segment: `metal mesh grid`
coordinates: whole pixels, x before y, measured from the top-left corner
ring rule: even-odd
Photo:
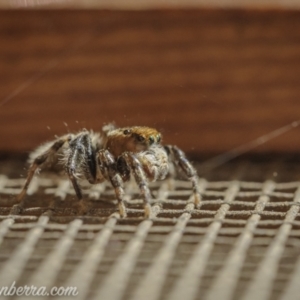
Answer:
[[[298,164],[277,160],[272,162],[254,164],[248,161],[229,165],[200,179],[200,185],[203,197],[201,208],[196,210],[190,199],[192,191],[189,181],[171,179],[153,184],[152,189],[156,199],[153,205],[154,219],[144,221],[142,203],[135,183],[129,183],[126,187],[126,205],[128,209],[128,218],[119,219],[114,200],[114,192],[108,184],[85,186],[84,192],[91,209],[85,216],[77,216],[74,194],[68,180],[49,176],[35,178],[30,188],[21,215],[13,206],[13,196],[19,192],[24,180],[5,172],[0,177],[0,286],[10,285],[15,280],[18,285],[53,286],[77,286],[79,293],[76,299],[186,299],[294,299],[299,294],[300,266],[299,248],[300,244],[300,182],[298,178]]]

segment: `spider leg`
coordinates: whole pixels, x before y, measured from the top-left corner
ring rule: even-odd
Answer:
[[[97,175],[97,169],[95,156],[95,152],[93,149],[91,139],[89,135],[88,131],[84,130],[84,131],[76,136],[76,137],[69,141],[69,149],[67,155],[67,159],[65,163],[65,168],[71,182],[75,191],[78,200],[81,200],[83,197],[82,192],[77,180],[79,176],[83,175],[90,183],[95,183]]]
[[[21,191],[17,197],[16,198],[17,202],[21,202],[27,191],[31,181],[37,169],[46,161],[48,157],[52,155],[58,151],[68,139],[68,137],[64,136],[64,137],[57,140],[46,150],[41,154],[34,159],[30,167],[29,168],[27,177],[24,185]]]
[[[148,186],[148,182],[145,175],[141,162],[138,159],[135,154],[128,152],[122,154],[122,156],[126,162],[129,168],[132,172],[134,176],[135,180],[138,185],[141,192],[144,203],[145,215],[146,218],[149,218],[151,213],[151,206],[150,204],[152,199],[150,190]]]
[[[201,200],[201,196],[199,187],[198,182],[199,181],[197,173],[195,169],[191,164],[186,157],[184,152],[176,146],[170,145],[165,146],[165,148],[169,156],[171,153],[171,158],[173,162],[181,168],[189,180],[192,184],[194,197],[194,203],[196,207],[199,207],[200,205]]]
[[[121,217],[126,217],[126,209],[124,203],[124,197],[123,180],[120,174],[118,173],[117,166],[116,162],[112,154],[107,150],[100,150],[98,153],[100,168],[102,168],[102,173],[107,174],[108,177],[115,191],[116,196],[118,201],[119,211]]]
[[[78,199],[78,200],[82,200],[82,198],[83,198],[81,189],[77,181],[75,168],[72,164],[72,166],[68,166],[67,169],[68,176],[72,184],[75,191],[76,195]],[[76,158],[76,155],[71,158]]]

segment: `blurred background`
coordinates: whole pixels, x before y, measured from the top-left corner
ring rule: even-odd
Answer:
[[[300,1],[296,0],[209,0],[85,0],[0,0],[0,221],[0,280],[2,287],[16,279],[20,285],[61,286],[62,282],[80,289],[79,299],[134,299],[167,299],[278,300],[298,299],[300,291],[300,204],[300,125]],[[26,175],[25,158],[39,144],[70,131],[78,131],[84,128],[100,131],[103,124],[114,122],[119,126],[142,125],[155,127],[163,133],[164,142],[178,145],[191,157],[199,172],[202,201],[200,210],[191,203],[192,187],[178,177],[154,184],[153,219],[144,219],[144,208],[139,189],[130,183],[125,187],[127,218],[118,219],[115,197],[110,184],[83,186],[84,197],[90,208],[85,215],[79,212],[73,189],[64,177],[35,176],[22,203],[15,205]],[[242,152],[240,159],[227,161]]]
[[[117,1],[1,0],[0,16],[0,153],[27,153],[43,142],[70,131],[77,131],[83,128],[100,130],[103,124],[113,122],[120,126],[135,125],[153,126],[162,131],[166,143],[176,144],[190,154],[211,156],[225,152],[300,119],[300,21],[299,4],[295,1],[238,1],[184,1]],[[268,153],[296,152],[300,151],[299,130],[296,128],[250,151]]]

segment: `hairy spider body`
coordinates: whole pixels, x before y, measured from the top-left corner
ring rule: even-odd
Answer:
[[[149,181],[163,180],[168,174],[172,163],[182,169],[188,179],[192,182],[194,197],[194,202],[197,207],[200,203],[200,196],[198,184],[198,179],[196,171],[186,158],[184,153],[178,147],[169,145],[165,146],[161,146],[161,134],[155,129],[147,127],[137,126],[122,128],[116,128],[111,124],[103,127],[101,134],[91,131],[83,130],[76,134],[67,134],[60,137],[37,148],[30,156],[29,160],[30,166],[25,184],[21,192],[17,197],[18,202],[22,200],[37,169],[52,169],[56,171],[65,171],[69,178],[73,186],[78,199],[80,202],[83,198],[81,189],[78,181],[81,179],[86,179],[92,184],[96,184],[106,180],[110,181],[114,189],[119,206],[119,212],[122,217],[126,217],[126,209],[124,205],[124,194],[123,183],[129,180],[132,173],[140,191],[144,202],[145,212],[145,216],[149,218],[151,211],[151,193],[148,186]]]

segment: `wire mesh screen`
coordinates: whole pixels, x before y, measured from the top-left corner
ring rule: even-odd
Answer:
[[[113,189],[107,183],[90,186],[84,184],[84,196],[90,208],[84,216],[77,214],[75,195],[67,179],[50,175],[36,176],[30,187],[22,209],[16,209],[14,196],[19,193],[24,180],[19,175],[23,165],[8,160],[2,163],[0,181],[0,286],[9,286],[15,281],[17,286],[29,285],[50,287],[55,286],[76,287],[78,291],[77,299],[186,299],[296,299],[300,291],[300,216],[299,211],[300,199],[299,162],[294,160],[264,159],[260,161],[245,160],[228,164],[201,177],[199,182],[202,195],[201,208],[195,208],[191,198],[192,192],[190,183],[182,179],[170,179],[152,184],[151,188],[154,198],[152,206],[153,219],[143,219],[143,204],[134,181],[126,185],[126,204],[128,216],[124,219],[119,217]]]

